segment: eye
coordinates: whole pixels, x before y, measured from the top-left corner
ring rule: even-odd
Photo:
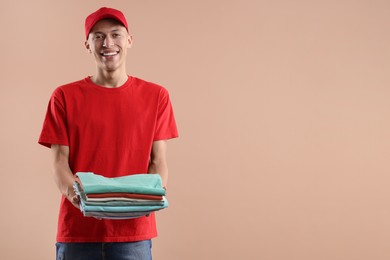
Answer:
[[[121,36],[119,33],[114,33],[113,36],[115,38],[117,38]]]
[[[100,34],[96,34],[94,37],[94,39],[98,40],[103,39],[103,36]]]

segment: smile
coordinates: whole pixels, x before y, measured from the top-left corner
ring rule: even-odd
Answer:
[[[103,52],[99,55],[106,56],[113,56],[119,53],[119,51],[112,51],[110,52]]]

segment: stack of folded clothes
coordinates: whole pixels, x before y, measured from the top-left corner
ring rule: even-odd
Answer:
[[[168,207],[168,202],[165,197],[165,190],[162,186],[161,178],[159,174],[137,174],[126,176],[113,178],[109,178],[90,172],[76,172],[78,178],[74,185],[75,192],[80,198],[80,208],[84,216],[91,216],[101,219],[105,218],[110,219],[126,219],[135,218],[147,215],[155,211]]]

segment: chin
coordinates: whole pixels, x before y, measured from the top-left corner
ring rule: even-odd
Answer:
[[[111,66],[101,65],[100,67],[101,69],[106,71],[111,72],[118,70],[120,66]]]
[[[119,69],[117,68],[105,67],[104,70],[109,72],[113,72]]]

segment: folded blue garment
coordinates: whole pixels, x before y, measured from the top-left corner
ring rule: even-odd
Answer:
[[[89,172],[79,172],[75,174],[79,177],[81,182],[83,190],[85,194],[103,193],[116,192],[120,192],[142,194],[158,195],[163,196],[165,195],[165,189],[162,188],[162,182],[161,178],[159,174],[137,174],[113,178],[109,178]]]
[[[125,213],[121,213],[101,212],[85,212],[84,216],[90,217],[94,217],[100,219],[129,219],[138,218],[149,214],[153,212],[137,212]]]
[[[164,202],[163,200],[159,201],[151,201],[147,200],[141,201],[124,201],[117,199],[119,200],[103,201],[84,201],[85,203],[85,205],[92,206],[108,206],[106,205],[113,206],[164,206]]]
[[[101,206],[91,205],[86,205],[84,201],[82,199],[81,202],[81,207],[83,211],[88,212],[139,212],[146,211],[148,212],[160,210],[164,208],[168,207],[168,201],[164,199],[164,204],[161,206],[111,206],[107,205]]]

